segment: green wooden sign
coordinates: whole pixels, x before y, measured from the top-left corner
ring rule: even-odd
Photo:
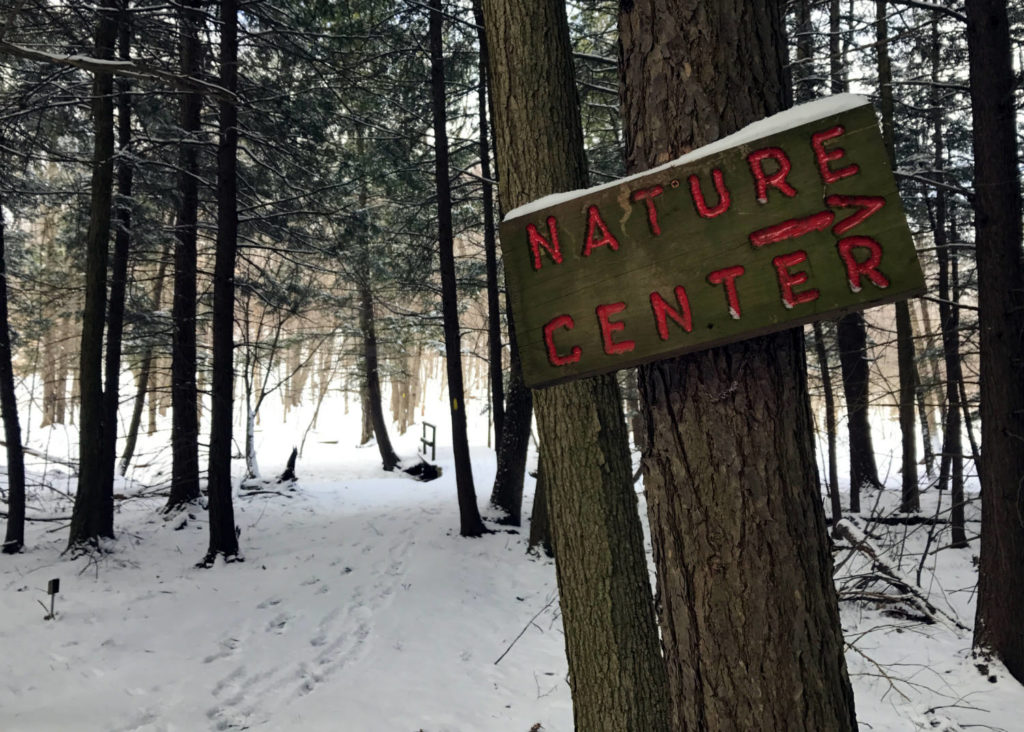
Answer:
[[[660,168],[588,190],[543,199],[509,213],[501,227],[504,263],[525,382],[539,387],[719,345],[924,293],[924,280],[871,105],[861,97],[842,95],[786,111]]]

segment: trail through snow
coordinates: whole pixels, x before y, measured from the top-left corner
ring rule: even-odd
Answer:
[[[118,484],[117,541],[109,555],[71,560],[61,557],[67,535],[61,524],[30,522],[27,552],[0,560],[0,732],[201,732],[205,730],[308,730],[314,732],[528,732],[538,723],[544,732],[569,732],[574,726],[553,563],[525,556],[527,528],[470,539],[459,538],[453,461],[444,419],[435,415],[442,478],[422,484],[401,473],[383,473],[375,447],[355,448],[360,423],[335,408],[330,424],[310,434],[295,491],[271,482],[263,493],[236,493],[235,515],[245,562],[197,570],[208,541],[204,510],[166,520],[158,511],[165,501],[140,482]],[[845,601],[840,607],[861,730],[1023,730],[1024,690],[997,664],[981,664],[971,656],[971,635],[948,623],[932,625],[885,616],[886,608]],[[935,604],[968,627],[973,623],[976,540],[968,550],[950,550],[940,535],[932,544],[921,582]],[[30,516],[67,516],[74,482],[65,464],[32,459]],[[901,575],[913,578],[929,527],[866,526]],[[303,419],[266,417],[259,438],[266,475],[279,473]],[[167,451],[157,433],[138,457],[136,478],[151,485],[167,481]],[[482,507],[495,471],[493,451],[481,444],[472,446],[474,478]],[[61,427],[34,436],[32,445],[55,456],[73,455],[74,430]],[[889,513],[899,497],[899,475],[890,474],[887,491],[865,495],[865,504]],[[43,620],[47,580],[61,578],[56,621]],[[860,558],[845,562],[838,581],[844,586],[871,571],[870,562]],[[881,424],[877,431],[881,465],[891,465],[895,432]],[[419,438],[418,429],[394,438],[397,451],[411,463]],[[925,515],[933,514],[938,493],[924,494]],[[530,516],[533,484],[528,478],[523,516]],[[470,432],[481,442],[487,432],[477,423]],[[497,660],[525,627],[525,632],[498,665]],[[977,507],[972,503],[970,533],[976,532]]]

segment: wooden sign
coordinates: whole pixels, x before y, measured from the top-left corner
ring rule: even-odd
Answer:
[[[865,98],[842,95],[798,107],[758,123],[657,169],[584,191],[551,196],[510,212],[501,227],[504,261],[524,377],[530,387],[545,386],[731,342],[923,293],[924,280],[872,108]]]

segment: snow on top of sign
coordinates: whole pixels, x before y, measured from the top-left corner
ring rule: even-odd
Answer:
[[[547,209],[586,194],[591,194],[677,166],[695,161],[731,148],[771,136],[792,128],[862,106],[870,104],[869,98],[853,94],[838,94],[799,105],[751,124],[732,134],[695,150],[660,166],[589,188],[551,194],[514,209],[504,216],[506,221]]]

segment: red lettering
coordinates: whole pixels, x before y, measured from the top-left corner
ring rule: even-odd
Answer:
[[[756,184],[756,197],[759,203],[767,203],[767,186],[775,187],[788,197],[793,197],[797,196],[797,191],[786,182],[786,177],[791,169],[791,164],[783,149],[776,147],[769,147],[750,153],[747,158]],[[779,167],[777,171],[768,175],[763,168],[763,163],[768,158],[775,160]]]
[[[823,182],[827,184],[835,183],[843,178],[858,174],[859,166],[855,164],[835,170],[829,168],[829,163],[840,159],[846,154],[842,148],[836,148],[830,151],[825,150],[824,143],[828,140],[835,139],[845,133],[845,128],[841,125],[816,133],[812,134],[812,145]]]
[[[745,268],[741,265],[736,265],[711,272],[707,277],[708,282],[712,284],[723,284],[726,294],[730,316],[734,319],[741,319],[741,311],[735,281],[738,277],[744,274]]]
[[[858,293],[862,288],[862,277],[866,276],[876,286],[882,289],[887,288],[890,283],[883,273],[877,269],[881,261],[882,253],[882,247],[877,241],[865,236],[852,236],[840,240],[837,245],[839,254],[845,265],[851,292]],[[853,253],[853,249],[865,249],[869,252],[867,259],[861,262],[856,259]]]
[[[544,248],[555,262],[559,264],[563,261],[559,245],[557,230],[557,222],[554,216],[549,216],[547,220],[550,242],[540,235],[535,225],[531,223],[527,225],[527,231],[533,258],[534,271],[541,269],[540,247]]]
[[[794,292],[793,287],[808,282],[809,276],[805,271],[791,272],[789,268],[808,260],[806,252],[802,250],[773,258],[773,263],[777,271],[782,301],[786,309],[791,309],[796,305],[814,301],[819,297],[819,290],[814,288],[799,292]]]
[[[653,199],[664,192],[663,186],[656,185],[647,189],[638,189],[631,194],[631,199],[633,202],[644,201],[646,205],[649,223],[652,234],[656,235],[660,235],[661,231],[658,223],[656,207]]]
[[[833,233],[839,237],[882,209],[886,202],[885,197],[875,196],[830,195],[825,198],[826,205],[833,208],[849,208],[856,207],[861,209],[838,223],[833,227]]]
[[[617,303],[598,305],[596,311],[602,334],[605,353],[611,355],[626,353],[635,350],[635,340],[625,340],[618,342],[613,341],[612,334],[625,328],[625,322],[611,322],[608,317],[621,312],[627,307],[623,301]]]
[[[588,209],[588,228],[583,253],[584,256],[589,256],[592,250],[600,246],[609,245],[613,250],[617,251],[619,246],[618,242],[609,230],[600,215],[597,206],[592,205]],[[594,235],[599,230],[601,234],[601,239],[595,240]]]
[[[727,211],[730,205],[730,195],[728,190],[725,186],[722,172],[718,169],[712,169],[712,177],[719,199],[718,204],[712,208],[708,207],[701,188],[699,179],[697,175],[691,175],[688,179],[692,198],[699,215],[704,218],[713,218]]]
[[[543,328],[544,339],[547,347],[548,359],[553,366],[562,366],[580,361],[582,351],[579,346],[573,346],[568,355],[562,356],[558,354],[554,341],[553,333],[556,329],[563,328],[571,331],[575,326],[573,318],[568,315],[560,315],[548,322]]]
[[[680,309],[678,311],[668,304],[657,291],[650,292],[650,301],[655,318],[659,336],[663,341],[667,341],[669,336],[667,319],[670,317],[687,332],[692,332],[692,320],[691,311],[687,295],[684,287],[678,286],[673,289]]]
[[[787,239],[795,238],[814,231],[821,231],[827,228],[831,224],[835,217],[831,211],[823,211],[804,218],[790,220],[762,229],[750,234],[749,238],[753,246],[759,247]]]

